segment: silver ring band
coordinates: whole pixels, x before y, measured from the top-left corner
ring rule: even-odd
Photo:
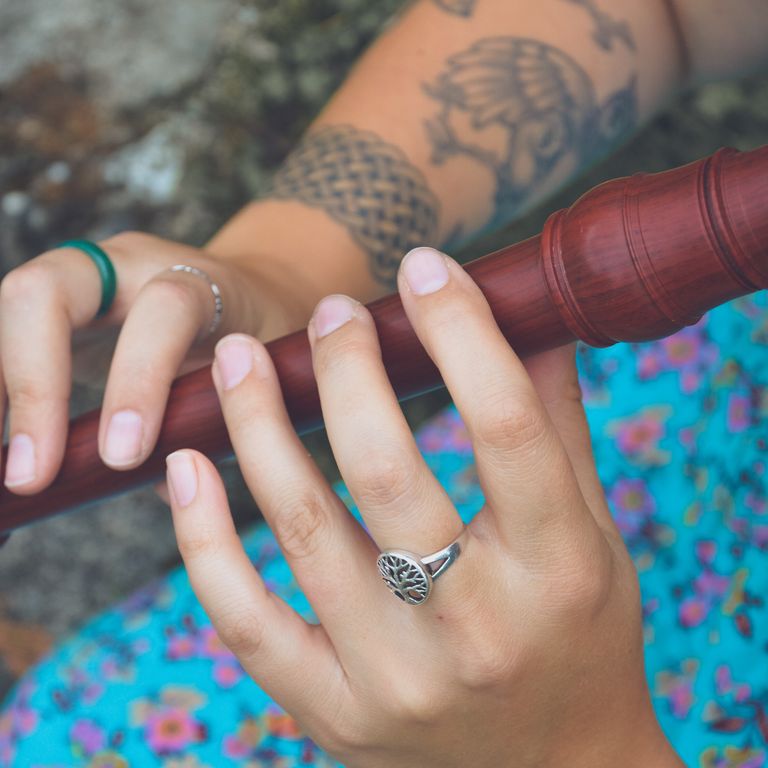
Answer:
[[[211,278],[207,273],[200,269],[192,266],[181,264],[177,264],[170,268],[170,272],[184,272],[201,278],[207,282],[213,295],[214,301],[214,316],[207,332],[208,336],[214,333],[220,324],[223,316],[223,301],[219,287]]]
[[[409,604],[416,605],[424,603],[431,594],[433,582],[454,563],[462,552],[462,539],[467,531],[466,524],[460,535],[449,545],[433,554],[422,557],[405,550],[388,550],[380,554],[377,559],[377,566],[382,579],[395,596]]]

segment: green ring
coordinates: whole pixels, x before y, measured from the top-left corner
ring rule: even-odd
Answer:
[[[102,294],[100,306],[96,316],[97,318],[102,316],[109,310],[115,297],[117,286],[116,271],[109,257],[101,247],[91,241],[79,239],[74,239],[60,243],[56,248],[71,248],[79,250],[89,256],[97,267],[102,284]]]

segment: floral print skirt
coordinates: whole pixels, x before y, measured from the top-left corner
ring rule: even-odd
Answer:
[[[766,499],[766,463],[768,453],[768,303],[764,292],[714,309],[697,324],[661,341],[602,349],[578,348],[578,363],[597,464],[613,514],[640,573],[645,624],[646,673],[660,723],[685,762],[704,768],[757,768],[768,765],[768,511]],[[5,702],[0,718],[0,767],[5,768],[111,768],[157,766],[164,768],[336,766],[244,672],[232,654],[221,644],[194,595],[181,567],[90,622],[20,680]],[[449,407],[417,432],[419,448],[467,521],[483,504],[468,436],[455,408]],[[313,619],[312,609],[296,585],[269,529],[262,523],[243,539],[248,552],[267,584],[305,616]],[[352,510],[354,506],[343,485],[336,489]]]

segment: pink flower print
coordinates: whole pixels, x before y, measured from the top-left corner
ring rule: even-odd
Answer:
[[[234,655],[223,643],[213,627],[208,626],[200,630],[197,640],[198,644],[198,651],[202,657],[217,660],[222,660],[231,661],[235,659]]]
[[[92,704],[100,698],[104,692],[105,687],[100,683],[93,682],[84,688],[82,692],[82,702],[85,704]]]
[[[663,434],[663,429],[659,420],[647,415],[642,415],[637,417],[628,419],[619,427],[617,434],[617,441],[621,451],[628,454],[646,453],[654,448]]]
[[[303,733],[298,724],[292,717],[277,706],[271,705],[266,712],[265,721],[265,727],[269,734],[281,738],[297,740],[303,737]]]
[[[709,611],[709,606],[707,602],[700,597],[689,597],[681,603],[678,610],[679,618],[681,625],[686,628],[691,628],[699,626],[707,618]]]
[[[609,499],[612,503],[614,508],[614,517],[621,533],[627,536],[640,533],[657,508],[654,498],[648,491],[646,483],[641,479],[625,479],[617,480],[611,489]]]
[[[69,735],[71,742],[79,748],[85,756],[90,756],[105,749],[107,742],[106,734],[103,728],[94,721],[86,718],[75,720],[70,730]]]
[[[715,363],[720,355],[716,345],[706,340],[704,328],[705,318],[696,325],[685,328],[670,336],[639,348],[638,361],[638,375],[640,379],[651,379],[666,371],[677,371],[680,375],[681,390],[689,394],[698,387],[702,372]]]
[[[226,736],[223,741],[223,752],[226,757],[233,759],[239,759],[248,757],[253,749],[235,736]]]
[[[696,556],[700,563],[706,565],[711,565],[715,558],[717,551],[717,542],[710,540],[700,540],[695,543],[695,548]]]
[[[697,434],[696,430],[690,427],[683,427],[678,431],[679,440],[684,447],[690,450],[694,449],[696,445]]]
[[[746,430],[750,424],[750,415],[751,403],[750,398],[742,393],[733,392],[729,397],[727,411],[727,424],[728,430],[732,433],[737,433]]]
[[[472,451],[471,443],[468,431],[463,421],[455,410],[449,409],[436,417],[426,426],[417,432],[416,438],[420,449],[428,453],[436,453],[446,450],[463,455],[471,455]]]
[[[715,673],[715,689],[718,696],[723,696],[732,692],[736,701],[741,703],[747,701],[751,698],[751,687],[747,684],[734,682],[731,670],[729,666],[724,664],[717,667]]]
[[[676,718],[685,719],[688,715],[694,703],[693,687],[699,670],[699,661],[692,659],[682,661],[682,672],[664,671],[658,673],[656,677],[656,691],[657,695],[665,697],[669,702],[672,713]]]
[[[665,338],[660,341],[661,346],[670,364],[675,366],[680,367],[697,359],[701,345],[701,338],[698,332],[694,329],[687,328]]]
[[[244,673],[240,665],[229,662],[219,662],[214,663],[213,674],[213,678],[219,687],[226,689],[234,686],[244,677]]]
[[[261,742],[265,734],[258,720],[253,717],[246,717],[239,725],[236,735],[225,737],[224,742],[224,752],[226,756],[234,758],[239,758],[251,755],[256,748]]]
[[[768,510],[768,501],[764,495],[758,494],[753,491],[749,491],[745,496],[744,501],[744,506],[757,515],[764,515]]]
[[[673,715],[680,719],[685,719],[688,715],[692,707],[694,700],[691,683],[686,680],[681,681],[669,691],[668,697]]]
[[[643,465],[660,466],[669,462],[670,458],[669,452],[659,449],[659,441],[665,436],[666,426],[666,420],[671,412],[671,407],[658,405],[645,408],[638,412],[629,416],[609,422],[606,426],[606,433],[614,437],[618,448],[626,457],[634,463]]]
[[[697,371],[682,371],[680,377],[680,387],[682,392],[686,394],[692,393],[697,389],[700,379],[700,375]]]
[[[730,668],[726,665],[719,665],[715,671],[715,685],[717,694],[721,696],[731,691],[733,684],[732,674]]]
[[[752,530],[754,543],[758,548],[763,550],[768,549],[768,525],[763,524],[759,525],[754,525]]]
[[[149,714],[145,726],[145,734],[148,745],[157,754],[163,754],[181,751],[191,744],[201,740],[202,725],[192,717],[190,713],[182,708],[160,708]]]
[[[710,570],[705,570],[698,575],[694,583],[694,588],[699,596],[719,598],[726,594],[731,584],[729,577],[723,576]]]
[[[35,730],[37,726],[39,718],[37,713],[27,705],[17,706],[14,712],[14,716],[16,730],[22,735],[28,734]]]
[[[175,634],[170,637],[167,647],[167,654],[170,659],[175,660],[186,660],[194,657],[196,650],[196,644],[194,640],[190,635],[186,634]]]
[[[766,754],[763,750],[750,747],[744,747],[726,746],[721,750],[715,747],[708,748],[701,753],[699,765],[703,768],[766,768]]]
[[[640,379],[649,379],[654,378],[661,372],[661,360],[659,355],[652,351],[644,354],[641,353],[638,358],[638,375]]]

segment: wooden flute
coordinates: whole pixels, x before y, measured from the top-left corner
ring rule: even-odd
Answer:
[[[548,218],[541,234],[465,265],[490,302],[496,320],[512,347],[522,357],[579,339],[592,346],[661,338],[697,321],[704,312],[731,299],[768,287],[768,149],[768,145],[747,153],[724,148],[704,160],[658,174],[639,174],[603,183]],[[0,489],[0,540],[14,529],[39,519],[120,493],[164,477],[166,455],[180,448],[197,448],[215,461],[233,454],[211,377],[209,365],[174,381],[157,445],[149,458],[139,468],[116,472],[102,463],[97,451],[98,410],[71,421],[62,467],[50,487],[26,498]],[[397,293],[368,304],[378,330],[384,363],[398,397],[403,400],[443,385],[440,376],[412,330]],[[322,426],[321,411],[305,329],[268,343],[291,419],[299,434]],[[7,445],[0,466],[4,474]]]

